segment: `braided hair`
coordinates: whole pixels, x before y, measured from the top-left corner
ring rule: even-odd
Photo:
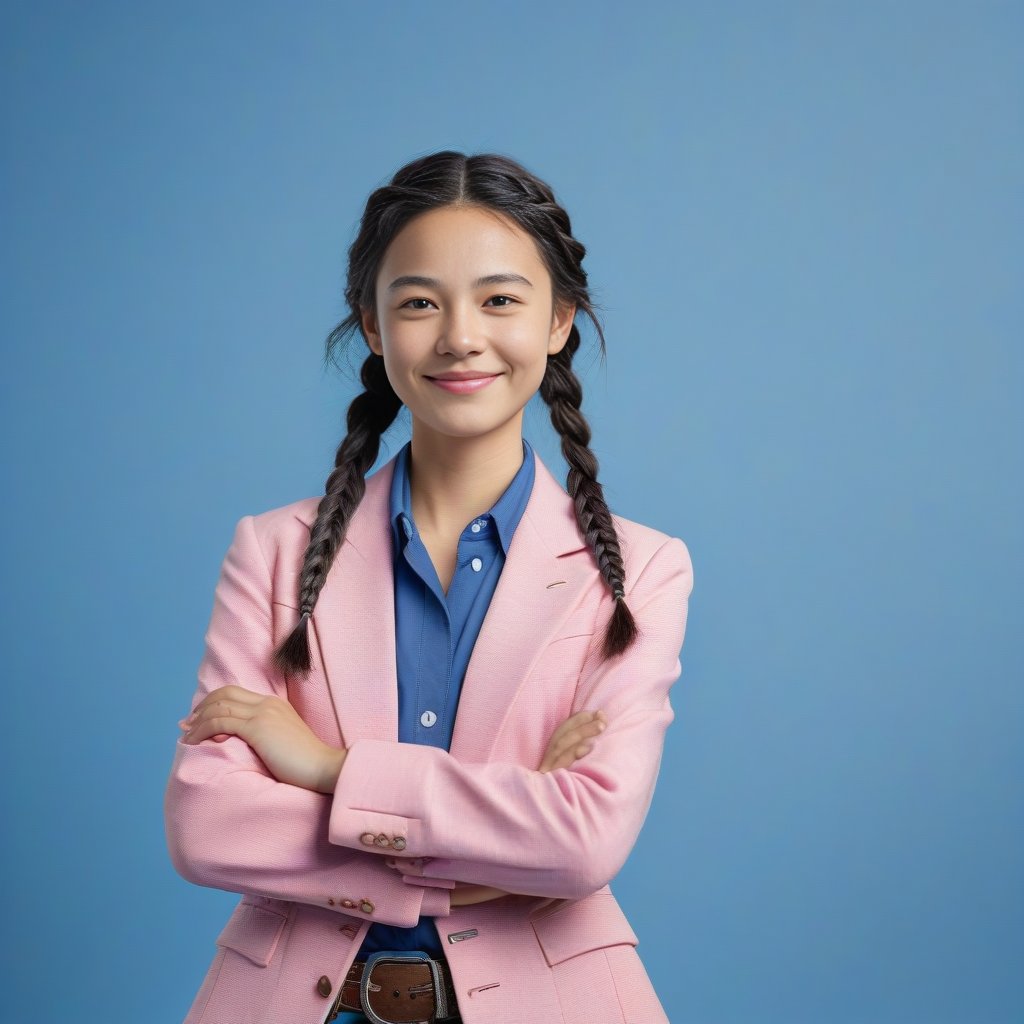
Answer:
[[[350,248],[345,296],[350,312],[327,336],[325,363],[331,360],[338,345],[357,330],[362,334],[361,311],[375,308],[375,281],[389,243],[414,216],[431,209],[457,205],[491,209],[508,217],[534,238],[551,279],[555,304],[574,304],[594,322],[604,357],[605,341],[601,324],[595,315],[582,262],[587,249],[572,235],[570,219],[548,185],[512,159],[498,154],[469,155],[446,149],[409,162],[368,198],[358,233]],[[282,671],[306,674],[310,669],[308,621],[353,514],[365,492],[365,478],[378,456],[382,437],[403,406],[388,380],[383,357],[370,351],[359,372],[364,391],[351,402],[347,414],[347,433],[340,445],[313,523],[298,582],[300,619],[273,655]],[[625,600],[624,567],[616,530],[597,477],[599,462],[589,447],[592,431],[581,411],[582,386],[571,365],[582,338],[575,322],[562,349],[549,357],[539,393],[549,409],[551,422],[561,439],[561,451],[569,466],[566,489],[573,501],[578,526],[614,598],[614,608],[603,638],[602,657],[609,658],[624,651],[637,639],[638,628]]]

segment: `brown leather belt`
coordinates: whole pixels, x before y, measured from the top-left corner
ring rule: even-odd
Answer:
[[[354,961],[326,1020],[331,1022],[345,1009],[361,1012],[374,1024],[438,1024],[445,1021],[460,1024],[458,1005],[450,969],[446,961],[433,959],[423,951],[385,950],[373,953],[365,960]]]

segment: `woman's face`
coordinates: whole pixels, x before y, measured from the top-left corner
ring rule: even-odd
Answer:
[[[371,350],[384,358],[387,375],[397,395],[412,413],[414,433],[433,432],[447,437],[476,438],[492,432],[521,434],[523,409],[541,385],[548,356],[562,350],[570,332],[576,307],[554,312],[551,280],[532,237],[499,213],[472,207],[443,207],[416,216],[394,237],[385,254],[376,280],[376,314],[364,310],[361,323]],[[485,386],[461,392],[444,389],[430,378],[461,371],[494,376]]]

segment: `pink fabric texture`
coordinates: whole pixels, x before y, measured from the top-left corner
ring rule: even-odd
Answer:
[[[276,781],[244,739],[177,744],[163,804],[168,850],[177,873],[194,884],[240,893],[184,1024],[321,1024],[372,921],[410,927],[423,915],[433,916],[452,971],[464,1024],[520,1024],[531,1021],[595,1024],[654,1024],[668,1020],[637,953],[638,940],[610,889],[645,821],[660,768],[665,732],[674,716],[669,692],[681,673],[680,657],[694,573],[683,540],[613,514],[626,572],[626,599],[642,635],[625,654],[603,662],[598,645],[615,603],[578,529],[570,497],[536,454],[536,480],[466,672],[450,750],[399,741],[392,567],[387,502],[394,457],[371,476],[309,621],[312,672],[305,678],[285,676],[272,664],[271,651],[298,622],[297,580],[319,497],[239,519],[217,583],[192,709],[212,690],[231,683],[289,700],[321,741],[350,750],[333,795],[316,793]],[[590,752],[568,769],[536,772],[553,730],[577,710],[603,708],[608,725]],[[451,907],[450,890],[456,880],[500,887],[512,895],[475,905]],[[386,864],[408,858],[407,875]],[[385,836],[388,845],[367,845],[366,836]]]

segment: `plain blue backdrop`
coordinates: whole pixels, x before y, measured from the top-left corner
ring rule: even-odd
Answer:
[[[1024,1019],[1024,871],[1022,585],[1024,11],[1019,3],[438,3],[5,3],[0,17],[3,478],[3,1020],[174,1023],[184,1018],[236,895],[186,884],[167,859],[161,805],[180,717],[189,707],[219,566],[239,517],[322,492],[356,387],[352,373],[322,370],[323,338],[342,316],[345,256],[367,195],[408,159],[442,148],[510,154],[549,181],[570,213],[608,334],[605,366],[586,320],[580,367],[605,493],[614,511],[685,539],[696,582],[660,782],[643,834],[613,888],[640,938],[639,951],[672,1021],[720,1024],[1001,1024]],[[527,410],[525,432],[552,469],[566,470],[540,399]],[[409,436],[404,416],[380,461]]]

